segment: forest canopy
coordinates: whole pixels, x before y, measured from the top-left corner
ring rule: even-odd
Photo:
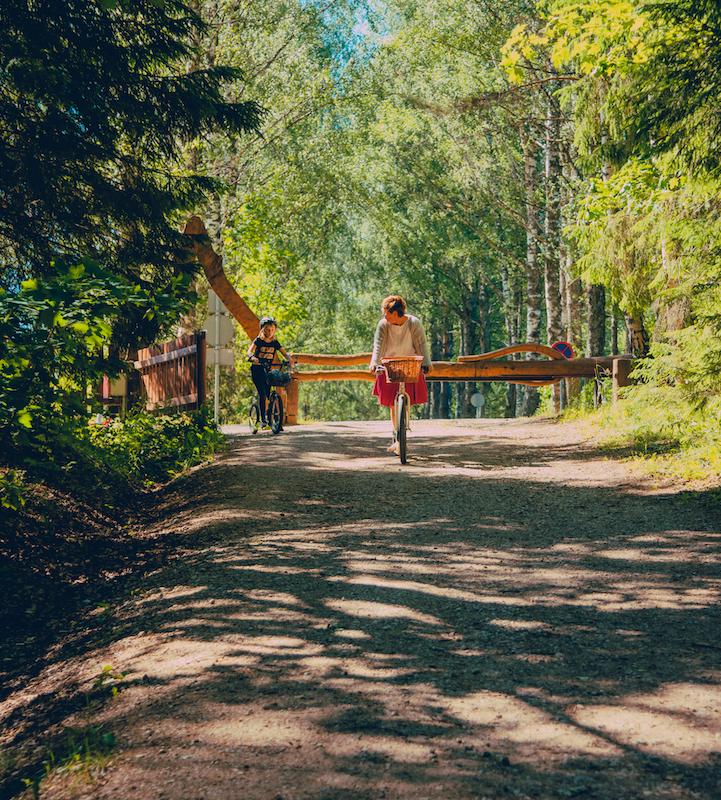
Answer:
[[[179,329],[193,330],[204,317],[204,287],[178,233],[186,212],[203,215],[230,279],[257,313],[277,316],[282,343],[296,352],[367,352],[383,295],[398,291],[425,324],[436,360],[522,342],[570,341],[578,355],[632,353],[640,363],[627,405],[650,437],[687,447],[700,438],[717,450],[721,359],[719,96],[721,92],[721,10],[713,0],[512,0],[500,3],[465,0],[341,0],[236,0],[51,2],[7,2],[0,13],[0,164],[0,323],[3,327],[2,446],[48,448],[33,437],[59,419],[83,417],[78,388],[121,365],[98,356],[107,344],[119,356]],[[484,390],[488,416],[533,414],[545,397],[532,387],[436,383],[426,413],[434,417],[471,416],[473,391]],[[305,418],[372,418],[379,413],[365,386],[341,384],[303,386],[300,411]],[[243,417],[252,389],[241,357],[235,372],[223,385],[223,419]],[[570,385],[566,403],[582,407],[587,395]],[[241,355],[248,343],[239,334],[235,349]]]

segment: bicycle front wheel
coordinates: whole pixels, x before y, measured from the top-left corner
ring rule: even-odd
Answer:
[[[397,429],[396,435],[399,451],[400,460],[402,464],[407,464],[407,441],[408,419],[409,410],[408,403],[408,397],[404,394],[400,394],[397,399],[396,416]]]
[[[251,406],[249,412],[248,424],[251,434],[257,434],[260,427],[260,410],[258,402],[254,402]]]
[[[270,401],[269,416],[270,427],[273,434],[277,434],[283,430],[283,419],[284,413],[283,402],[280,394],[274,392],[271,397]]]

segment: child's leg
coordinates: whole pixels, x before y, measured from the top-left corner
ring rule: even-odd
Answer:
[[[251,366],[251,376],[254,384],[258,392],[261,417],[263,423],[267,422],[267,404],[269,393],[267,374],[264,368],[258,365]]]

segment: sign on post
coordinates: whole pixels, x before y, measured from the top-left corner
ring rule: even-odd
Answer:
[[[233,350],[227,347],[233,340],[235,326],[233,318],[218,296],[213,290],[209,288],[208,295],[208,316],[204,323],[204,327],[206,331],[206,340],[209,347],[208,352],[208,362],[214,366],[214,420],[217,425],[219,418],[219,397],[220,367],[232,367],[234,363]]]
[[[213,348],[208,350],[207,359],[207,363],[213,366],[217,364],[220,367],[232,368],[235,364],[234,355],[234,351],[230,348]]]
[[[471,404],[476,408],[476,417],[480,418],[482,414],[482,410],[485,403],[485,397],[483,393],[479,392],[476,392],[471,395],[470,400]]]
[[[235,323],[233,317],[227,309],[222,303],[214,291],[211,288],[208,292],[208,307],[209,313],[202,326],[206,331],[206,341],[208,345],[212,347],[226,347],[233,340],[235,329]]]
[[[574,351],[572,346],[569,342],[565,341],[556,341],[551,345],[552,349],[557,351],[567,359],[570,359],[574,357]]]

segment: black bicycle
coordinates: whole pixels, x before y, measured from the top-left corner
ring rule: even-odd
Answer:
[[[289,363],[285,363],[278,368],[268,371],[268,382],[271,389],[268,399],[267,412],[267,421],[273,435],[278,434],[283,430],[284,414],[284,407],[283,398],[276,388],[286,386],[292,379]],[[251,434],[257,434],[262,424],[262,418],[259,398],[255,398],[249,410],[248,424]]]

